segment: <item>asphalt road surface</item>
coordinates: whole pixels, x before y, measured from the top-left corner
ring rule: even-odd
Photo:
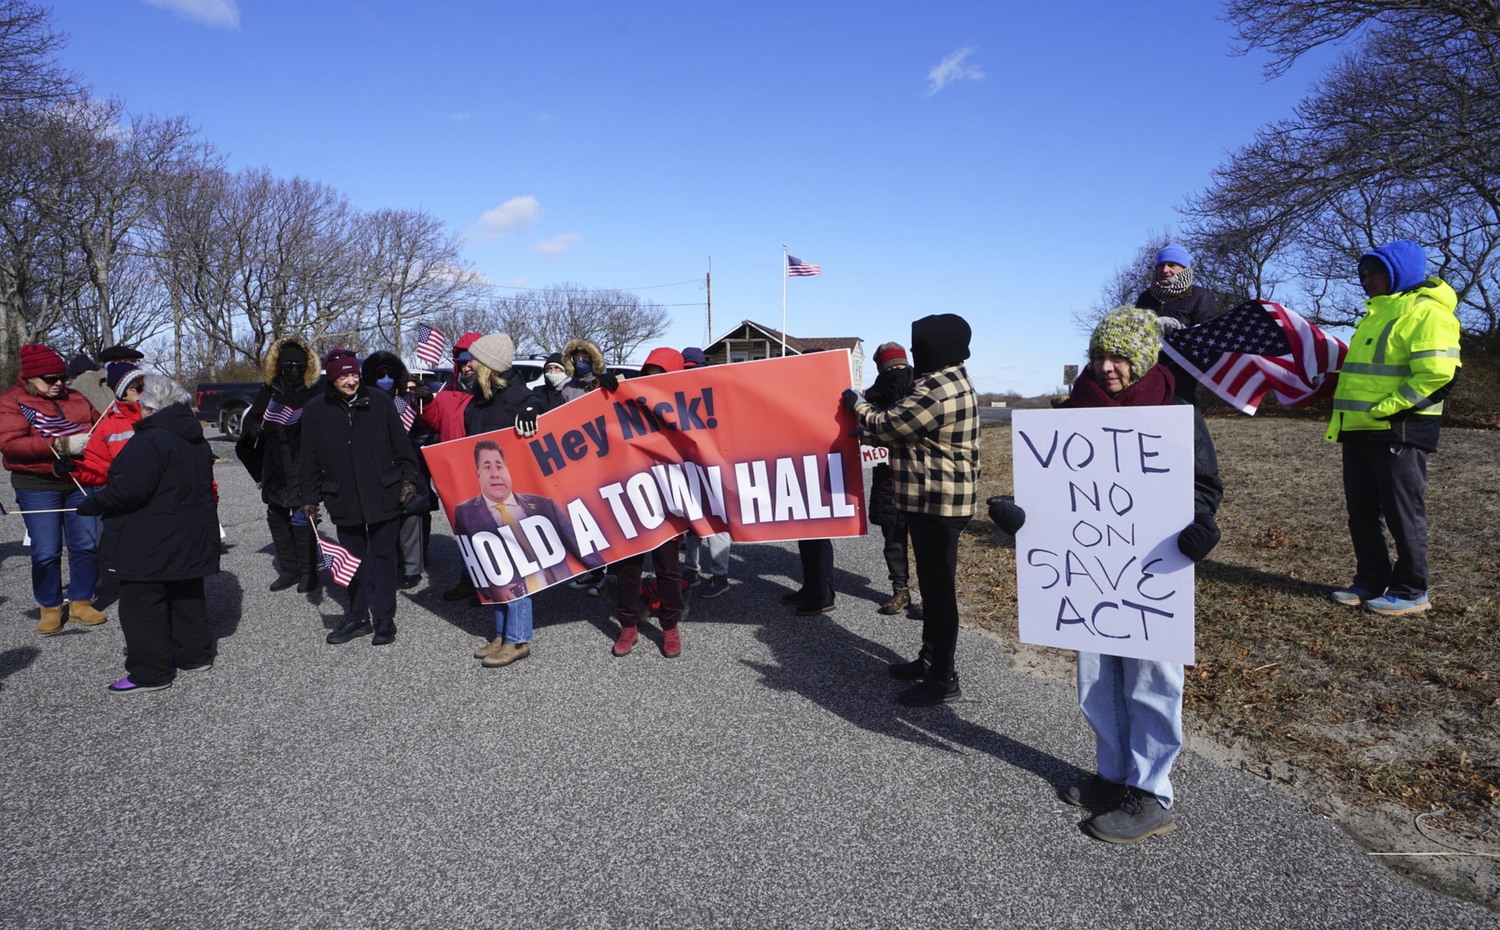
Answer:
[[[691,597],[681,658],[663,659],[654,626],[628,658],[612,659],[609,605],[564,587],[540,594],[532,657],[508,669],[485,670],[468,654],[491,630],[489,610],[443,603],[437,594],[457,577],[457,552],[440,518],[429,579],[401,598],[398,642],[375,649],[367,638],[334,648],[323,639],[342,614],[334,595],[270,594],[269,537],[255,487],[232,460],[218,466],[228,550],[208,592],[220,650],[216,667],[161,692],[115,697],[104,686],[122,674],[119,622],[38,637],[18,517],[0,523],[0,592],[9,621],[0,626],[0,928],[28,928],[709,927],[966,928],[1499,928],[1500,915],[1420,888],[1372,859],[1333,825],[1259,781],[1186,752],[1176,770],[1179,830],[1128,848],[1093,841],[1054,792],[1092,769],[1092,741],[1068,687],[1012,670],[995,640],[965,630],[958,644],[964,700],[922,711],[899,707],[885,664],[915,653],[920,624],[874,612],[886,589],[878,536],[837,541],[837,611],[803,620],[777,602],[799,571],[793,544],[736,545],[729,591],[713,601]]]

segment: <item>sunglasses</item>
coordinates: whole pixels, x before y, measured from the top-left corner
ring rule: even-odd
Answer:
[[[66,374],[50,374],[48,375],[37,376],[38,379],[49,385],[59,383],[66,380]]]
[[[308,367],[306,363],[298,362],[287,362],[280,365],[280,370],[285,371],[305,371]]]

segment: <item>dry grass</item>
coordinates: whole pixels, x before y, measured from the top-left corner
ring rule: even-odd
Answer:
[[[1188,670],[1186,713],[1189,731],[1218,745],[1220,756],[1298,790],[1317,808],[1335,811],[1358,836],[1372,838],[1357,822],[1362,813],[1399,806],[1414,816],[1443,811],[1449,836],[1468,846],[1500,851],[1500,528],[1500,432],[1449,428],[1430,463],[1428,499],[1433,610],[1413,617],[1386,618],[1331,603],[1326,592],[1351,580],[1353,559],[1345,523],[1338,448],[1322,441],[1323,422],[1305,419],[1255,419],[1234,415],[1210,419],[1226,489],[1219,517],[1224,539],[1197,573],[1197,665]],[[1050,674],[1071,675],[1069,655],[1016,642],[1014,541],[980,516],[964,535],[960,572],[965,616],[1012,642],[1019,664]],[[1011,492],[1010,428],[1000,425],[985,430],[982,496]],[[1494,906],[1494,875],[1473,893]]]

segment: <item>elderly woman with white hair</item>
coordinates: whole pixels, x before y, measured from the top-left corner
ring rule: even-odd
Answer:
[[[183,387],[165,376],[148,372],[138,401],[143,417],[135,426],[135,436],[122,447],[110,466],[104,487],[79,505],[79,513],[103,516],[103,536],[98,552],[105,569],[120,580],[119,615],[127,646],[126,676],[109,685],[109,690],[120,695],[169,688],[178,671],[205,671],[213,666],[216,646],[208,625],[203,578],[219,570],[218,526],[212,454],[191,405],[191,396]]]

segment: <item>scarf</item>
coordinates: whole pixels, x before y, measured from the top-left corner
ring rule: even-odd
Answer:
[[[1110,395],[1094,377],[1092,369],[1087,369],[1075,380],[1067,406],[1074,408],[1119,407],[1128,406],[1160,406],[1172,403],[1175,395],[1175,380],[1171,372],[1163,365],[1154,365],[1138,380],[1115,395]]]
[[[1164,304],[1184,297],[1191,290],[1193,278],[1191,268],[1184,268],[1168,281],[1153,283],[1148,290],[1160,303]]]

